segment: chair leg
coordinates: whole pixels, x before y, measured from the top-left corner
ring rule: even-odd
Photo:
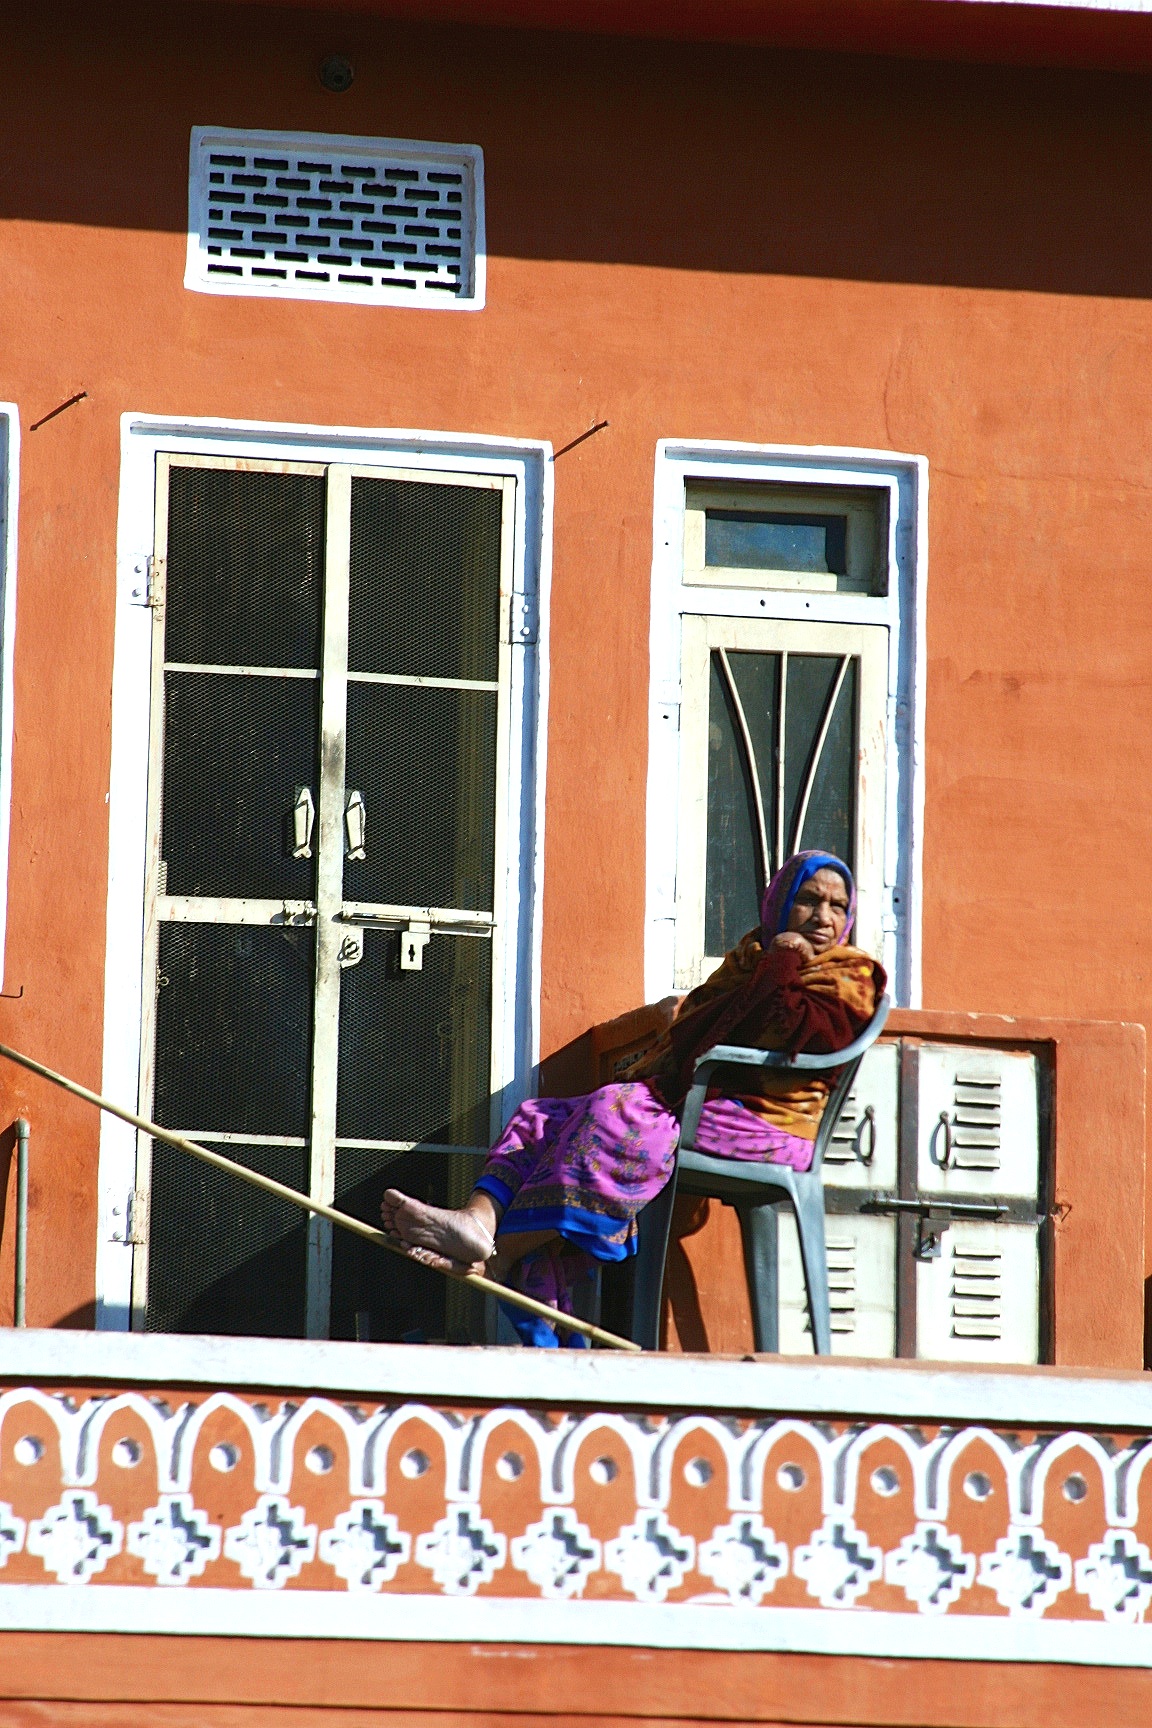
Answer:
[[[823,1187],[820,1181],[798,1177],[795,1186],[795,1205],[815,1353],[821,1355],[831,1355],[830,1310]]]
[[[776,1206],[770,1202],[757,1205],[741,1205],[737,1207],[743,1243],[746,1277],[752,1315],[755,1351],[774,1354],[779,1348],[778,1220]]]
[[[633,1282],[631,1337],[643,1350],[659,1350],[664,1275],[677,1182],[675,1169],[671,1178],[659,1195],[640,1214],[638,1220],[638,1240]]]

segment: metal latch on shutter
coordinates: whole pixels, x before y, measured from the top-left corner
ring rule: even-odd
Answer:
[[[994,1201],[971,1201],[923,1199],[907,1199],[881,1194],[869,1198],[861,1204],[860,1211],[887,1215],[910,1214],[917,1218],[917,1231],[913,1254],[920,1260],[939,1259],[943,1235],[953,1221],[998,1221],[1007,1217],[1012,1209],[1006,1203]]]

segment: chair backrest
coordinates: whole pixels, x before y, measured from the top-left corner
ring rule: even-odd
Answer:
[[[718,1067],[732,1066],[763,1070],[816,1072],[842,1069],[825,1107],[816,1139],[811,1170],[817,1173],[821,1168],[825,1150],[865,1054],[884,1028],[892,1005],[890,997],[886,992],[881,998],[868,1025],[856,1039],[843,1050],[824,1054],[806,1053],[796,1054],[738,1046],[716,1045],[699,1059],[694,1070],[693,1083],[682,1107],[680,1150],[693,1150],[700,1117],[712,1073]]]

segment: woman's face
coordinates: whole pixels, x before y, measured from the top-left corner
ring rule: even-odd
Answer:
[[[817,953],[838,944],[844,932],[849,910],[849,897],[847,885],[838,870],[823,866],[802,885],[797,894],[787,921],[787,931],[800,933]]]

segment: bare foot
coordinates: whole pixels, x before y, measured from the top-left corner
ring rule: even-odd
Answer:
[[[429,1267],[454,1274],[483,1273],[491,1253],[491,1238],[470,1210],[438,1208],[393,1189],[385,1190],[381,1203],[381,1216],[386,1233],[402,1245],[410,1257]]]

